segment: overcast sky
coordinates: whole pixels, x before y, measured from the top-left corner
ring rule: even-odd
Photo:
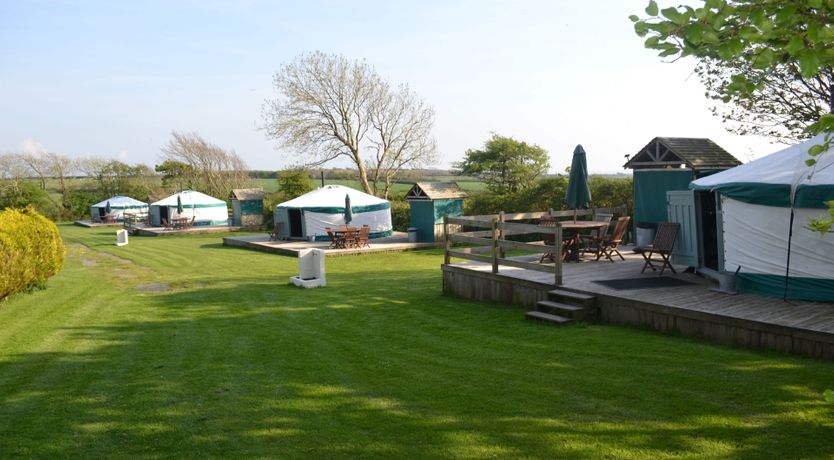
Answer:
[[[73,156],[93,155],[118,158],[124,162],[154,164],[173,130],[194,131],[222,147],[235,150],[253,169],[279,169],[298,162],[291,153],[283,152],[259,130],[262,101],[274,96],[272,74],[299,54],[317,50],[365,60],[392,83],[406,82],[436,109],[435,135],[441,155],[438,168],[460,160],[467,149],[481,147],[492,132],[539,145],[549,151],[553,173],[565,170],[577,143],[585,146],[591,173],[623,172],[624,155],[634,153],[656,136],[709,137],[744,162],[781,148],[763,139],[730,135],[710,112],[699,81],[692,73],[693,62],[662,63],[633,32],[628,14],[643,14],[644,0],[550,1],[296,1],[28,1],[0,0],[0,151],[49,150]]]

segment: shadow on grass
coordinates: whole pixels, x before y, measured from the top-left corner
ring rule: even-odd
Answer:
[[[257,278],[234,278],[225,286],[151,294],[124,306],[143,319],[114,319],[101,326],[65,328],[55,332],[67,337],[68,345],[87,344],[86,351],[36,352],[8,356],[0,365],[0,452],[31,457],[98,457],[109,455],[136,457],[218,456],[229,457],[546,457],[555,458],[684,456],[692,453],[733,458],[818,457],[830,454],[834,430],[831,408],[815,398],[814,389],[826,385],[831,367],[806,360],[717,347],[643,332],[597,326],[555,329],[522,322],[520,310],[441,297],[433,279],[416,278],[407,270],[367,271],[361,280],[337,274],[328,288],[307,290]]]

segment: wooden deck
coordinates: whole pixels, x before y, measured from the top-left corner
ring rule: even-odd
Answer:
[[[232,246],[296,257],[300,250],[314,248],[324,250],[327,257],[383,252],[392,252],[426,248],[437,247],[436,243],[408,243],[407,233],[395,232],[391,237],[369,239],[369,247],[362,248],[330,249],[328,241],[319,241],[313,242],[302,240],[270,241],[268,235],[256,235],[227,237],[223,238],[223,245]]]
[[[664,276],[685,280],[694,284],[672,287],[617,290],[595,282],[601,280],[627,279],[659,276],[649,271],[640,275],[643,261],[639,255],[624,251],[627,261],[564,263],[563,268],[563,284],[561,288],[597,296],[598,321],[645,327],[704,338],[721,343],[750,347],[767,348],[834,360],[834,303],[794,301],[745,293],[729,295],[708,290],[718,286],[715,282],[690,273],[669,274],[668,269]],[[443,266],[444,292],[451,295],[529,307],[547,298],[547,291],[555,288],[551,274],[511,267],[501,266],[497,274],[492,273],[490,264],[466,261]]]
[[[121,227],[124,225],[122,222],[102,223],[98,222],[94,222],[87,220],[79,220],[74,222],[74,224],[80,226],[89,228],[108,227]]]

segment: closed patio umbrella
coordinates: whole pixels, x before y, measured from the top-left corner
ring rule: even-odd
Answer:
[[[345,213],[344,218],[346,226],[348,223],[349,225],[352,220],[352,213],[350,195],[346,193],[345,200]]]
[[[108,216],[111,212],[111,207],[109,199],[106,203],[105,208],[105,214],[108,214]]]
[[[177,199],[177,212],[178,214],[182,214],[183,212],[183,207],[181,199],[181,198],[178,194]]]
[[[591,194],[589,186],[586,158],[586,153],[581,145],[577,145],[573,153],[571,167],[565,200],[568,208],[575,209],[587,207],[591,200]]]

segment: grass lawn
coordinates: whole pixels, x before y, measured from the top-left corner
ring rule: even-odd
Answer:
[[[296,273],[295,259],[222,247],[219,235],[131,239],[130,246],[114,247],[114,231],[61,226],[70,253],[64,270],[48,282],[48,289],[21,296],[0,305],[0,457],[150,458],[169,457],[389,458],[490,457],[561,458],[830,458],[834,453],[834,406],[823,402],[822,390],[834,387],[834,365],[791,356],[722,347],[646,331],[596,325],[554,328],[526,322],[520,309],[442,297],[440,293],[440,251],[422,251],[327,259],[328,287],[309,291],[287,285],[287,277]]]

